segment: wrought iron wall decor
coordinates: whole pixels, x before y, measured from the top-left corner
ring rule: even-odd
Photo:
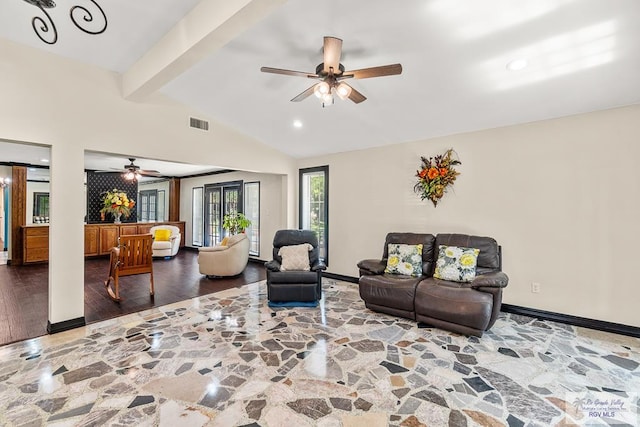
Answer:
[[[82,5],[75,5],[71,7],[69,12],[71,20],[76,27],[85,33],[95,35],[103,33],[107,27],[107,18],[103,10],[95,0],[86,0],[94,5],[96,10],[93,11]],[[38,38],[45,43],[51,45],[56,43],[58,39],[58,34],[57,29],[50,15],[46,10],[56,7],[56,3],[52,0],[23,0],[26,2],[39,8],[46,18],[35,16],[32,20],[32,26]],[[94,16],[98,16],[98,21],[94,20]]]

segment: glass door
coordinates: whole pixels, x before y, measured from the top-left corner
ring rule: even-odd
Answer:
[[[222,228],[222,222],[225,215],[227,214],[240,212],[242,208],[242,180],[232,182],[208,185],[205,186],[205,222],[204,226],[205,242],[205,246],[214,246],[220,243],[225,236],[225,232]]]
[[[157,190],[143,190],[138,193],[138,220],[142,222],[153,222],[157,220],[157,197],[158,193]]]
[[[322,166],[313,168],[300,169],[299,174],[299,220],[300,228],[314,231],[318,237],[320,257],[328,266],[328,234],[329,226],[328,215],[329,211],[328,204],[328,166]]]
[[[221,218],[221,187],[214,188],[205,188],[205,237],[205,246],[214,246],[221,241],[221,235],[222,231],[221,226],[222,221]]]

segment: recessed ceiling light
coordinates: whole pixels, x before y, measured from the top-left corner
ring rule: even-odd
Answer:
[[[49,159],[43,159],[45,158],[41,159],[42,162],[47,163],[49,162]]]
[[[303,123],[299,120],[294,120],[293,122],[293,126],[296,128],[301,128],[303,127]]]
[[[506,68],[511,71],[518,71],[523,69],[527,67],[528,63],[526,59],[522,58],[518,58],[518,59],[511,60],[511,61],[507,63]]]

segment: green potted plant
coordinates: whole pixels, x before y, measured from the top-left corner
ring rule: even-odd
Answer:
[[[245,217],[243,213],[238,212],[236,213],[226,214],[223,219],[222,227],[229,232],[230,235],[241,233],[244,233],[247,227],[251,226],[251,221]]]

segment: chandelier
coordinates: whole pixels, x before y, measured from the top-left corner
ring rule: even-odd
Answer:
[[[85,6],[79,5],[72,6],[69,12],[71,20],[76,27],[85,33],[95,35],[103,33],[107,27],[107,18],[102,8],[97,4],[95,0],[86,0],[93,4],[97,10],[93,12]],[[39,8],[46,18],[46,21],[43,17],[35,16],[32,20],[32,26],[36,34],[40,40],[47,44],[53,45],[57,42],[58,36],[57,29],[51,17],[46,9],[50,9],[56,7],[54,0],[23,0],[26,2]],[[98,10],[101,17],[98,21],[94,21],[94,13],[97,15]]]

